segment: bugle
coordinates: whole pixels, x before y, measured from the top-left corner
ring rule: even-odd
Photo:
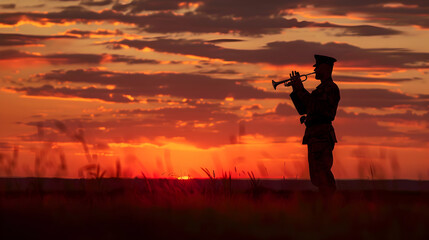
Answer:
[[[292,84],[292,78],[288,78],[290,79],[282,80],[277,82],[273,80],[272,79],[272,84],[275,90],[276,90],[276,87],[280,84],[284,83],[285,86],[291,86]],[[314,72],[311,73],[300,75],[300,79],[302,83],[303,82],[307,80],[307,76],[316,73]],[[305,79],[301,79],[301,77],[305,77]]]

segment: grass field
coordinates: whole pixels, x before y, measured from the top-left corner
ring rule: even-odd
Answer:
[[[324,199],[314,190],[303,187],[295,190],[281,189],[271,189],[256,179],[241,181],[244,187],[240,187],[232,180],[227,178],[212,180],[162,180],[143,179],[133,180],[111,179],[75,180],[35,179],[3,179],[0,185],[1,239],[245,239],[429,239],[429,191],[414,191],[371,189],[340,189],[332,199]]]

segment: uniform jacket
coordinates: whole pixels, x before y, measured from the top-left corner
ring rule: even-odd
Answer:
[[[306,128],[302,144],[308,144],[315,141],[324,141],[328,140],[333,143],[337,142],[334,129],[332,126],[332,122],[335,118],[338,105],[340,98],[340,94],[338,86],[330,79],[320,84],[311,94],[304,88],[294,90],[290,95],[295,107],[300,115],[306,114],[306,118],[305,122]]]

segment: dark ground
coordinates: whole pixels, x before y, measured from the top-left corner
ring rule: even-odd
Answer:
[[[338,181],[339,191],[330,199],[323,199],[308,181],[271,181],[219,179],[215,180],[190,180],[184,181],[155,179],[107,179],[77,180],[25,178],[26,179],[0,179],[0,239],[210,239],[417,239],[429,239],[429,199],[428,182],[414,181]]]

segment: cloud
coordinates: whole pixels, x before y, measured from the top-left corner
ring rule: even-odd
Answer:
[[[337,117],[344,118],[351,118],[359,120],[360,119],[378,120],[391,121],[412,121],[429,122],[429,112],[422,114],[418,114],[414,113],[410,110],[407,111],[403,113],[395,113],[379,114],[363,113],[359,113],[347,112],[344,110],[340,109],[339,111],[338,109]]]
[[[1,50],[0,53],[0,60],[7,60],[25,58],[38,58],[39,56],[39,55],[32,53],[17,50],[13,50],[12,49],[8,50]]]
[[[82,0],[80,4],[82,5],[89,6],[103,6],[112,4],[113,0],[99,0],[101,1],[93,0]]]
[[[128,117],[133,117],[141,115],[145,115],[150,116],[158,123],[163,124],[167,124],[173,122],[194,122],[210,124],[211,123],[216,123],[226,121],[238,121],[239,119],[238,115],[233,112],[240,108],[227,107],[219,103],[198,102],[194,100],[187,100],[181,103],[181,104],[185,106],[175,107],[169,107],[153,109],[145,109],[123,110],[118,110],[117,113],[122,115],[123,113]]]
[[[113,7],[114,10],[121,11],[125,11],[129,10],[132,13],[139,13],[145,11],[156,11],[177,10],[187,5],[181,5],[181,1],[171,0],[155,0],[157,1],[151,0],[142,1],[138,0],[134,0],[129,3],[125,4],[118,3],[117,1]],[[194,3],[199,1],[197,0],[188,0],[184,2],[182,3]]]
[[[75,36],[76,35],[80,37],[81,38],[86,38],[94,36],[101,36],[105,37],[112,36],[120,36],[124,34],[123,32],[117,29],[115,31],[109,30],[103,30],[101,29],[93,31],[88,31],[76,29],[69,29],[64,34],[66,35],[70,35]]]
[[[113,54],[114,55],[110,55],[110,59],[107,61],[114,62],[121,62],[129,64],[159,64],[162,62],[157,60],[151,59],[142,59],[136,58],[132,56],[117,55]],[[175,64],[179,63],[181,62],[172,62],[170,63]]]
[[[81,84],[88,84],[88,86],[102,86],[98,88],[90,87],[68,88],[46,85],[41,87],[21,88],[10,87],[10,89],[32,95],[49,96],[80,97],[113,102],[135,102],[160,95],[164,95],[181,99],[212,99],[223,100],[227,98],[232,98],[237,100],[260,99],[290,99],[287,92],[270,92],[254,87],[244,80],[237,80],[211,77],[206,75],[179,73],[155,73],[151,74],[107,71],[94,69],[78,69],[69,71],[57,70],[47,73],[35,75],[30,81],[43,83],[50,82],[54,83]],[[345,107],[374,108],[397,108],[421,110],[429,110],[429,101],[426,95],[409,95],[405,93],[384,89],[340,89],[341,97],[340,106]],[[295,110],[291,110],[287,105],[279,105],[275,110],[277,114],[282,115],[295,114]]]
[[[224,17],[218,17],[200,13],[190,12],[179,14],[169,11],[162,11],[144,15],[126,14],[112,10],[104,10],[100,12],[91,11],[79,6],[66,7],[62,12],[37,13],[39,12],[26,12],[4,13],[0,14],[0,23],[11,25],[15,25],[22,20],[28,20],[44,24],[50,23],[61,24],[72,22],[88,23],[97,21],[114,22],[119,22],[127,24],[134,24],[140,29],[152,33],[178,33],[182,32],[203,33],[235,33],[247,36],[256,36],[266,34],[276,34],[281,33],[283,29],[290,28],[304,28],[308,27],[319,28],[333,28],[343,30],[345,35],[373,36],[371,35],[390,35],[399,34],[400,32],[395,30],[379,27],[366,25],[360,26],[348,26],[329,23],[321,23],[306,21],[299,21],[295,18],[287,19],[283,17],[264,17],[258,16],[242,18]]]
[[[17,4],[10,3],[12,4],[0,4],[0,8],[3,9],[15,9],[16,5]]]
[[[294,108],[289,105],[285,103],[279,103],[276,107],[274,113],[281,116],[287,116],[296,115],[297,113],[297,112]]]
[[[419,94],[419,98],[422,99],[429,99],[429,94]]]
[[[9,151],[13,149],[14,147],[13,145],[7,142],[0,142],[0,151]],[[0,156],[3,157],[1,154],[0,152]]]
[[[133,13],[138,13],[146,11],[172,11],[180,9],[185,10],[191,7],[196,7],[196,12],[207,15],[223,17],[227,16],[242,17],[251,17],[256,16],[261,17],[266,17],[278,15],[284,15],[282,13],[284,9],[290,9],[297,6],[299,2],[289,1],[274,1],[270,0],[261,2],[256,0],[241,1],[219,0],[212,1],[210,0],[190,0],[183,2],[172,0],[133,0],[131,3],[125,4],[116,3],[113,9],[120,11],[129,11]]]
[[[116,63],[137,64],[160,64],[161,62],[156,60],[150,59],[141,59],[130,56],[119,55],[113,54],[113,55],[102,53],[104,54],[91,54],[69,53],[62,53],[48,54],[44,55],[36,53],[32,53],[16,50],[11,49],[9,50],[0,50],[0,60],[32,59],[38,60],[45,61],[53,65],[68,64],[84,64],[97,65],[108,62]]]
[[[326,43],[310,42],[299,40],[287,42],[281,41],[267,43],[263,48],[250,50],[240,49],[223,48],[214,44],[201,40],[173,39],[165,39],[161,38],[154,40],[131,40],[125,39],[114,42],[107,42],[108,45],[123,45],[143,50],[146,46],[159,52],[187,55],[192,55],[211,58],[248,63],[262,63],[274,65],[285,65],[292,64],[309,65],[314,63],[313,54],[319,54],[333,56],[338,60],[338,64],[343,67],[358,68],[429,68],[429,53],[415,52],[400,48],[362,48],[345,43],[336,43],[332,42]],[[284,56],[294,56],[293,58]]]
[[[88,144],[95,144],[101,141],[106,142],[124,142],[131,143],[135,142],[140,143],[143,141],[155,144],[162,144],[156,140],[160,138],[175,139],[182,139],[186,142],[202,148],[206,148],[228,144],[230,144],[230,136],[237,132],[239,117],[234,111],[234,108],[226,107],[220,104],[212,103],[201,103],[193,101],[182,102],[178,107],[169,107],[153,109],[144,109],[116,110],[100,116],[92,118],[83,118],[67,119],[61,120],[62,126],[66,126],[69,131],[84,128],[86,139]],[[47,120],[30,122],[24,124],[31,126],[43,126],[46,139],[58,141],[71,141],[57,129],[58,119],[47,119]],[[23,140],[31,141],[40,140],[36,133],[28,136],[24,136]]]
[[[239,100],[250,99],[264,99],[283,98],[288,97],[287,93],[268,92],[254,87],[242,80],[235,80],[219,78],[213,78],[208,76],[197,74],[173,73],[157,73],[153,74],[137,73],[126,73],[88,69],[80,69],[67,71],[60,70],[36,76],[32,81],[63,83],[85,83],[91,86],[95,84],[107,86],[115,86],[115,89],[91,89],[93,88],[79,89],[57,88],[50,86],[46,86],[35,88],[10,88],[13,90],[33,95],[47,96],[51,94],[54,96],[71,96],[100,99],[106,101],[113,101],[124,102],[125,98],[110,98],[108,94],[117,94],[113,96],[131,96],[137,99],[143,97],[153,97],[161,94],[179,98],[198,99],[214,99],[223,100],[226,98],[231,98]]]
[[[26,46],[40,44],[40,42],[48,40],[59,39],[73,39],[77,37],[69,36],[48,36],[36,35],[14,34],[0,33],[0,46]]]
[[[355,137],[372,137],[397,138],[409,139],[410,140],[395,143],[395,146],[406,146],[423,147],[428,144],[428,140],[427,135],[429,131],[428,125],[429,121],[429,113],[421,114],[416,114],[410,111],[403,113],[374,114],[364,113],[349,113],[340,109],[337,114],[337,119],[334,123],[338,132],[340,132],[342,136]]]
[[[404,93],[398,92],[393,91],[385,89],[340,89],[341,97],[340,106],[347,107],[375,108],[387,108],[396,107],[409,108],[419,110],[425,110],[429,109],[429,101],[425,99],[418,96],[411,96]]]
[[[372,26],[346,26],[329,23],[321,23],[306,21],[299,21],[295,18],[288,19],[281,17],[255,17],[239,19],[235,19],[230,17],[214,18],[204,14],[198,14],[190,13],[182,15],[178,15],[171,13],[157,13],[145,17],[145,25],[139,25],[144,31],[155,33],[193,32],[194,33],[228,33],[232,32],[247,36],[256,36],[266,34],[277,34],[281,33],[283,29],[292,28],[333,28],[343,30],[344,35],[371,36],[376,35],[392,35],[399,34],[399,31]],[[338,35],[342,35],[340,32]]]
[[[210,70],[200,71],[197,73],[202,74],[224,74],[229,75],[240,74],[242,73],[235,71],[237,70],[227,69],[223,70],[219,69],[214,69],[216,70]]]
[[[335,36],[380,36],[397,35],[402,33],[400,31],[388,28],[385,28],[368,25],[359,25],[355,26],[349,26],[341,28],[339,25],[340,32],[335,34]]]
[[[224,16],[247,17],[258,16],[286,16],[293,13],[297,9],[301,12],[308,10],[308,15],[312,15],[312,11],[324,12],[326,14],[338,16],[345,16],[353,14],[360,14],[361,18],[365,19],[369,22],[379,22],[386,25],[399,26],[405,26],[410,25],[428,28],[429,24],[428,18],[429,6],[425,0],[418,0],[410,1],[400,0],[392,2],[391,0],[382,0],[375,3],[370,1],[336,0],[332,1],[316,0],[301,0],[279,1],[274,0],[260,1],[256,0],[240,1],[218,0],[203,0],[196,10],[199,13],[214,15],[221,17]]]
[[[213,39],[215,40],[210,40],[206,42],[217,44],[218,43],[233,42],[240,42],[245,40],[239,39]]]
[[[423,28],[429,28],[429,15],[427,14],[429,11],[429,6],[426,1],[422,0],[409,1],[401,0],[397,1],[383,0],[376,3],[350,1],[342,1],[336,0],[334,1],[309,1],[313,6],[329,14],[340,16],[346,16],[352,14],[364,14],[363,18],[370,22],[378,22],[386,25],[399,26],[419,26]]]
[[[117,14],[112,11],[107,11],[97,12],[88,10],[83,7],[79,6],[71,6],[65,7],[63,11],[57,12],[49,12],[45,13],[39,12],[24,12],[2,13],[0,15],[0,23],[8,25],[14,25],[22,20],[33,21],[42,24],[52,23],[57,24],[62,24],[75,21],[80,22],[87,23],[97,21],[121,21],[116,19],[125,16],[122,14]]]
[[[287,15],[283,10],[292,9],[298,6],[298,1],[272,1],[274,0],[263,1],[251,0],[247,1],[243,1],[213,0],[205,0],[201,2],[203,3],[195,10],[199,13],[213,15],[221,17],[225,16],[244,17],[251,17],[256,16],[261,17],[280,16]]]
[[[44,85],[40,87],[10,87],[9,89],[19,92],[23,92],[29,96],[44,96],[49,97],[70,98],[74,98],[97,99],[102,100],[108,102],[123,103],[127,103],[136,102],[138,101],[128,97],[124,94],[117,90],[100,89],[94,88],[96,87],[81,88],[59,87],[55,87],[51,85]]]
[[[423,80],[420,78],[416,78],[418,77],[412,78],[381,78],[367,77],[351,76],[339,75],[335,75],[334,77],[335,81],[342,82],[357,82],[376,83],[398,83],[414,81],[418,81]]]
[[[358,14],[369,22],[379,22],[388,25],[398,26],[411,25],[419,26],[425,28],[429,27],[428,15],[429,7],[426,1],[422,0],[409,1],[401,0],[397,1],[385,0],[375,2],[346,0],[347,1],[337,0],[333,1],[315,0],[292,0],[286,1],[268,0],[264,1],[256,0],[248,0],[244,1],[238,0],[233,1],[229,0],[202,0],[200,1],[187,1],[187,3],[197,3],[195,11],[197,15],[207,15],[213,18],[219,19],[228,17],[243,18],[276,18],[285,17],[295,13],[295,9],[301,12],[305,10],[323,12],[327,14],[339,16],[346,16],[352,14]],[[175,11],[179,9],[185,9],[188,5],[180,5],[179,2],[172,0],[151,0],[141,1],[135,0],[128,4],[116,4],[113,9],[120,11],[124,11],[129,10],[133,13],[139,13],[145,11]],[[366,32],[365,36],[377,35],[381,35],[385,34],[389,35],[399,33],[393,30],[382,33],[376,32],[384,28],[377,28],[370,25]],[[345,35],[354,35],[357,33],[345,31]]]

